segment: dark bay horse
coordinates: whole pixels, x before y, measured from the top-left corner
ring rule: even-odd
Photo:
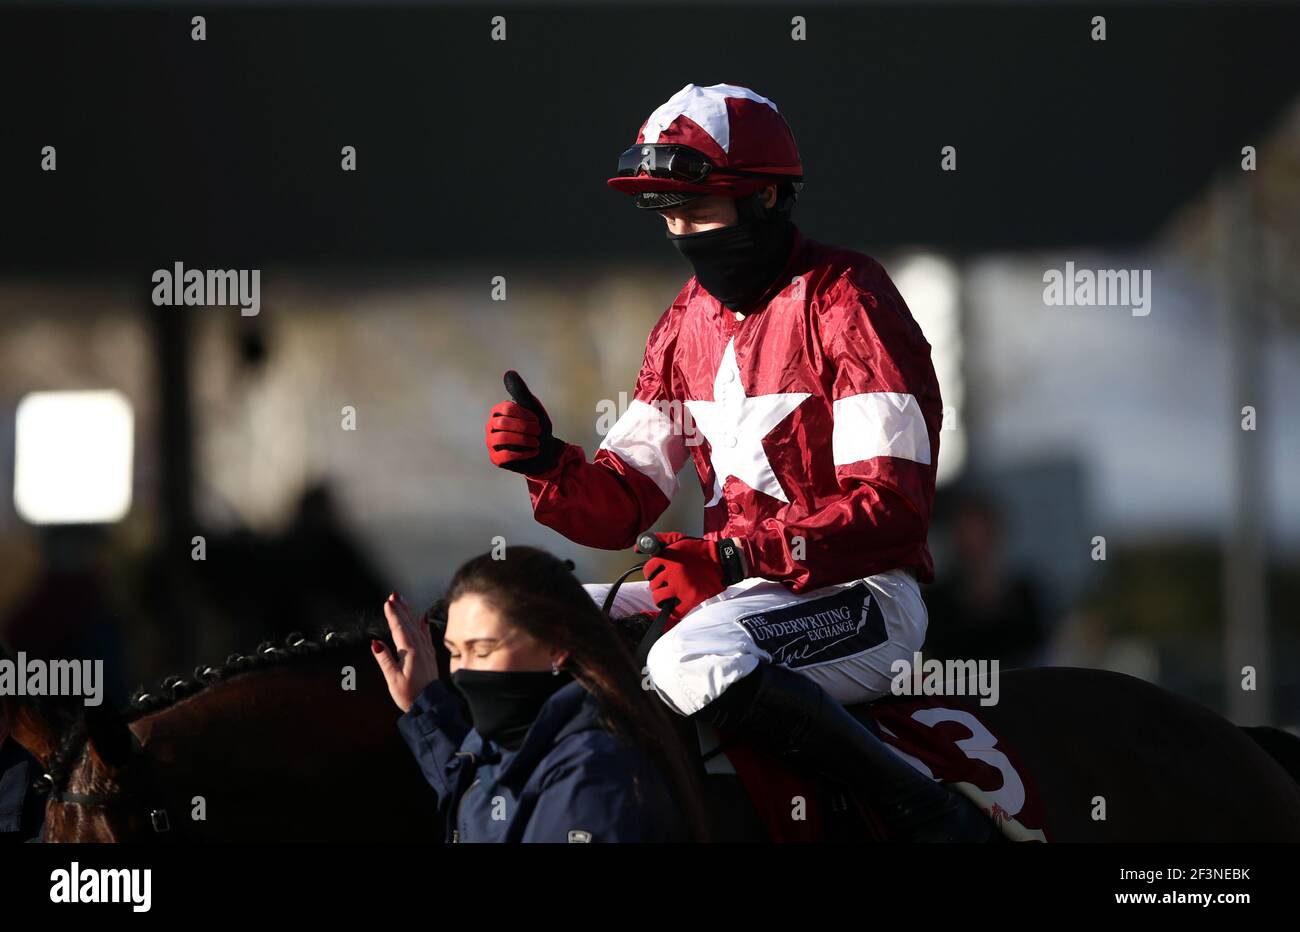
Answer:
[[[140,701],[129,718],[95,710],[62,727],[39,706],[4,700],[12,732],[45,766],[51,788],[45,835],[49,841],[99,841],[143,839],[277,841],[350,840],[431,841],[441,839],[434,798],[395,728],[396,712],[370,655],[368,640],[387,633],[365,631],[331,635],[321,644],[292,635],[285,646],[264,645],[251,657],[230,659],[222,668],[202,668],[191,681],[174,678]],[[1006,671],[1001,678],[999,704],[984,709],[957,697],[950,704],[974,710],[1011,746],[1038,789],[1050,838],[1056,841],[1179,842],[1300,841],[1300,785],[1251,735],[1205,708],[1130,676],[1082,669],[1045,668]],[[752,812],[750,823],[719,821],[715,839],[753,838]],[[709,796],[711,806],[743,810],[735,782]],[[1105,819],[1096,818],[1098,799],[1104,800]]]

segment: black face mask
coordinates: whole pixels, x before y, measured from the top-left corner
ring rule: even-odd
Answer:
[[[452,683],[467,701],[473,728],[484,738],[511,750],[518,748],[547,699],[560,688],[573,680],[569,673],[498,671],[459,670],[452,674]]]
[[[794,229],[788,219],[778,216],[764,219],[754,219],[731,226],[698,233],[679,235],[668,234],[668,238],[691,263],[701,287],[733,311],[746,310],[767,291],[790,258]]]

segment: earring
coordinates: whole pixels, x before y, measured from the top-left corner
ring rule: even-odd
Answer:
[[[553,661],[552,664],[552,675],[558,675],[560,671],[559,670],[559,666],[557,662]]]

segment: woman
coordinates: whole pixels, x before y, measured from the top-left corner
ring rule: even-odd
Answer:
[[[444,643],[450,652],[451,686],[440,681],[430,624],[415,617],[396,593],[383,606],[398,653],[376,640],[371,645],[396,705],[404,712],[398,726],[436,792],[449,841],[600,842],[685,841],[697,836],[702,820],[691,765],[657,701],[642,689],[630,653],[565,563],[538,549],[512,546],[503,560],[482,554],[458,569],[446,594],[447,618]],[[462,712],[461,697],[469,709],[468,722]]]

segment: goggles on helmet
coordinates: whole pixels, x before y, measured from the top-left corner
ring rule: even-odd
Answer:
[[[717,167],[705,154],[681,144],[635,144],[619,156],[617,175],[621,177],[636,176],[641,174],[695,184],[701,183],[711,174],[763,178],[774,178],[766,173],[751,172]]]

